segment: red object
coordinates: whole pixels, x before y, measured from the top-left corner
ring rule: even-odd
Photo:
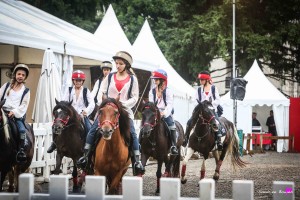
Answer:
[[[291,96],[290,100],[289,117],[289,135],[294,135],[294,144],[295,150],[296,152],[300,152],[300,128],[299,124],[300,106],[300,98],[292,98]],[[291,144],[290,142],[289,149],[291,149]]]
[[[85,80],[86,76],[85,75],[82,71],[78,70],[74,71],[72,75],[72,79],[80,79]]]
[[[126,78],[123,80],[117,80],[116,75],[115,73],[114,76],[115,85],[118,91],[120,92],[124,85],[130,80],[130,76],[128,74],[127,78]]]
[[[256,140],[252,139],[252,144],[260,144],[260,135],[262,134],[258,133],[253,133],[251,134],[256,136]],[[263,139],[263,145],[267,145],[267,144],[271,145],[272,144],[272,140],[268,139]],[[267,136],[272,136],[272,134],[270,133],[265,133],[262,135]]]
[[[211,79],[210,75],[206,74],[203,74],[199,73],[198,75],[198,79],[208,80],[212,80]]]
[[[152,78],[160,78],[166,80],[167,80],[167,77],[161,73],[160,73],[156,71],[155,70],[152,74]]]

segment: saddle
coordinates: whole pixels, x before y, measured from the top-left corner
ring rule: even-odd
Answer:
[[[19,132],[18,128],[14,119],[8,118],[8,123],[11,129],[11,134],[14,140],[15,141],[16,141],[18,145],[20,140]],[[25,141],[25,147],[28,146],[29,138],[28,140],[30,130],[31,128],[29,124],[23,121],[23,122],[25,126],[26,131],[25,134],[26,134]]]

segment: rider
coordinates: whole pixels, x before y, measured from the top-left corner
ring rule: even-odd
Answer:
[[[91,93],[94,98],[95,104],[97,104],[99,107],[102,101],[102,94],[103,93],[99,92],[100,88],[102,82],[109,73],[111,72],[112,68],[112,63],[109,61],[103,61],[101,67],[102,73],[101,75],[96,82],[93,89]]]
[[[65,93],[62,99],[64,101],[72,102],[72,105],[79,115],[83,118],[86,131],[87,133],[89,130],[91,125],[90,124],[88,117],[93,111],[95,105],[92,94],[91,94],[89,89],[83,87],[83,83],[84,83],[86,77],[83,71],[79,70],[75,70],[72,74],[73,87],[70,87],[67,93]],[[51,153],[56,149],[56,145],[54,141],[53,141],[51,145],[47,151],[47,153]]]
[[[11,82],[5,84],[1,87],[0,92],[1,100],[6,99],[5,103],[3,106],[3,110],[8,113],[8,117],[15,121],[19,131],[20,137],[20,143],[17,155],[17,161],[22,162],[26,161],[25,146],[26,135],[25,120],[25,114],[26,114],[30,99],[30,93],[29,89],[25,87],[25,81],[29,74],[29,69],[27,65],[23,64],[17,64],[13,71]]]
[[[160,111],[161,116],[162,118],[167,124],[169,128],[170,132],[171,147],[170,150],[171,154],[177,155],[178,154],[178,150],[176,146],[176,141],[177,137],[176,132],[176,128],[173,117],[172,113],[173,109],[173,94],[171,90],[167,86],[167,73],[162,69],[157,69],[157,70],[153,72],[151,78],[154,79],[154,84],[155,82],[156,87],[149,91],[149,100],[150,102],[154,102]]]
[[[219,130],[215,132],[216,136],[216,141],[219,152],[223,149],[223,145],[221,141],[222,133],[225,133],[225,129],[222,126],[219,120],[219,117],[217,113],[217,108],[219,104],[220,106],[220,98],[219,93],[216,87],[212,85],[212,81],[211,78],[210,73],[206,71],[203,71],[198,74],[198,78],[200,81],[200,86],[197,91],[196,94],[196,99],[198,103],[207,100],[212,100],[212,104],[214,108],[215,112],[214,112],[216,120],[219,122],[220,126],[219,125]],[[190,135],[190,133],[193,127],[193,125],[191,125],[191,119],[189,119],[187,123],[184,146],[186,146],[187,143]],[[212,86],[215,87],[214,94],[213,93]]]
[[[144,172],[144,168],[140,160],[140,156],[139,145],[136,134],[133,121],[134,117],[132,109],[138,101],[139,95],[139,90],[138,81],[131,67],[133,61],[131,55],[127,52],[121,51],[116,53],[116,54],[113,58],[116,64],[117,71],[116,73],[112,73],[103,80],[101,85],[100,92],[111,98],[115,98],[120,97],[120,101],[125,108],[129,115],[130,119],[130,130],[132,143],[132,147],[134,155],[133,166],[135,174],[139,171],[143,173]],[[98,126],[98,117],[94,122],[94,123],[87,136],[85,147],[85,151],[84,156],[79,159],[77,163],[80,166],[86,166],[87,161],[90,154],[91,149],[91,145],[93,145],[95,138],[95,134],[97,130]]]

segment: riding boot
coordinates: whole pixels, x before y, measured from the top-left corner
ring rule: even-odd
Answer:
[[[221,141],[222,134],[220,129],[219,131],[216,132],[216,140],[218,151],[222,151],[223,149],[223,143]]]
[[[140,160],[140,154],[139,150],[135,150],[133,151],[135,159],[134,168],[133,173],[134,171],[134,176],[141,174],[143,175],[145,172],[144,166],[142,164]]]
[[[53,140],[50,146],[47,151],[47,153],[52,153],[57,147],[54,141]]]
[[[21,163],[26,161],[27,158],[25,152],[25,133],[23,137],[21,134],[19,149],[18,154],[17,152],[16,158],[17,162]]]
[[[176,138],[177,140],[176,130],[170,130],[171,134],[170,132],[171,144],[170,153],[174,155],[178,155],[178,150],[176,146]]]
[[[187,144],[189,139],[190,133],[192,129],[192,126],[188,124],[187,123],[185,134],[185,139],[183,143],[183,147],[186,147]]]
[[[88,160],[91,150],[91,145],[87,144],[86,143],[84,150],[84,155],[80,158],[79,159],[77,162],[77,166],[82,169],[86,167]]]

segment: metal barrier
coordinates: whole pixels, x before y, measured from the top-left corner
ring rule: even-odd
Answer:
[[[105,192],[106,184],[105,177],[99,176],[86,176],[85,194],[79,194],[77,195],[68,193],[68,185],[69,183],[68,176],[64,175],[59,176],[55,175],[50,176],[49,194],[41,193],[34,193],[34,178],[33,174],[21,174],[19,177],[19,193],[0,193],[0,199],[17,199],[21,200],[38,199],[42,200],[45,199],[58,199],[62,200],[79,199],[99,199],[106,200],[110,199],[129,200],[165,200],[169,199],[176,200],[195,200],[200,198],[202,200],[215,200],[215,181],[212,179],[204,179],[199,182],[199,198],[181,197],[180,193],[181,189],[180,178],[161,178],[160,181],[161,188],[160,196],[143,196],[142,192],[143,190],[143,179],[140,177],[132,177],[124,176],[122,182],[122,187],[123,195],[106,195]],[[253,181],[247,180],[234,180],[232,188],[232,196],[234,200],[254,200],[254,185]],[[295,193],[294,191],[295,187],[294,182],[285,182],[273,181],[273,188],[272,192],[274,200],[295,200]]]

